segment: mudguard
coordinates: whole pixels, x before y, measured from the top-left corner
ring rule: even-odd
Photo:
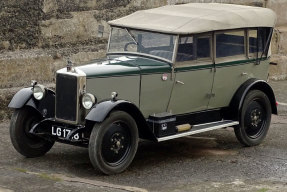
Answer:
[[[27,87],[29,88],[24,88],[17,92],[14,96],[10,102],[8,106],[10,108],[17,109],[21,108],[26,104],[28,100],[30,100],[33,94],[32,87]]]
[[[269,84],[266,81],[253,78],[248,80],[240,86],[233,97],[229,106],[229,109],[227,115],[230,118],[234,119],[238,119],[244,100],[248,92],[248,91],[256,89],[261,91],[265,93],[268,97],[270,101],[271,104],[272,114],[277,114],[277,108],[275,96],[273,91]]]
[[[14,96],[10,102],[8,106],[9,108],[18,109],[19,109],[25,106],[29,106],[34,108],[35,109],[40,113],[41,113],[43,117],[48,117],[46,118],[54,117],[55,115],[55,94],[52,90],[48,89],[46,89],[46,93],[45,97],[41,100],[39,101],[34,98],[33,95],[32,87],[27,87],[29,88],[24,88],[17,92]]]
[[[122,100],[113,101],[111,100],[107,100],[109,101],[104,101],[95,105],[92,109],[88,114],[85,119],[89,121],[97,122],[99,123],[103,121],[108,117],[109,113],[113,110],[119,110],[124,111],[130,114],[135,120],[137,124],[139,130],[140,138],[145,139],[156,141],[156,138],[153,133],[150,129],[144,117],[136,105],[128,101]]]
[[[102,122],[113,109],[117,106],[124,103],[128,105],[135,105],[131,103],[124,100],[119,100],[115,101],[107,100],[109,101],[104,101],[95,105],[92,109],[88,114],[85,119],[88,120],[98,122]],[[136,105],[135,108],[137,108]]]

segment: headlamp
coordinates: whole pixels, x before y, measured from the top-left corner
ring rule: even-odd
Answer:
[[[45,96],[45,93],[46,91],[44,86],[39,84],[35,84],[37,85],[34,85],[33,90],[33,95],[36,100],[40,100],[44,98],[43,97]]]
[[[82,97],[82,104],[85,109],[91,109],[96,102],[96,98],[94,97],[95,96],[89,93],[85,93]]]

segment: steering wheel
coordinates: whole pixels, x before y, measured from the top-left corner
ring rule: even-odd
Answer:
[[[133,44],[138,46],[139,47],[139,51],[141,51],[145,49],[145,47],[143,45],[139,44],[138,45],[134,42],[130,42],[126,43],[124,47],[124,51],[129,51],[127,50],[128,46]]]
[[[134,42],[129,42],[127,43],[126,43],[124,47],[124,51],[129,51],[127,49],[129,45],[133,45],[131,44],[138,45]]]

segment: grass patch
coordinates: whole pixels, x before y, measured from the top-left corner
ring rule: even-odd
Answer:
[[[62,179],[48,174],[44,173],[39,173],[38,176],[44,179],[46,179],[59,182],[60,181],[62,181]]]
[[[28,171],[26,169],[18,168],[14,168],[14,170],[24,173],[27,173]]]
[[[260,189],[256,192],[266,192],[270,189],[264,188]]]

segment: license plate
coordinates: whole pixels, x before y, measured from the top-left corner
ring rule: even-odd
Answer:
[[[54,136],[60,137],[61,138],[65,138],[71,133],[72,129],[64,128],[62,127],[52,126],[51,134]],[[80,140],[80,135],[81,134],[77,133],[71,138],[74,140]]]

